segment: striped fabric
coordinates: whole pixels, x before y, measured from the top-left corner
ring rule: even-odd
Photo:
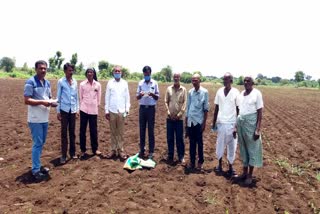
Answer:
[[[262,142],[261,137],[257,140],[255,142],[253,138],[256,127],[257,117],[257,113],[253,113],[253,114],[244,115],[240,115],[237,119],[237,125],[238,141],[240,150],[240,154],[243,164],[244,167],[251,166],[258,167],[262,167],[263,162],[262,153]]]

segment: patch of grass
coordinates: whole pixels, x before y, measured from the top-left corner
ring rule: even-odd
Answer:
[[[208,194],[205,199],[204,202],[211,205],[216,205],[220,203],[217,196],[216,192],[211,193],[213,194]]]
[[[320,214],[320,208],[317,208],[314,204],[314,203],[309,201],[308,204],[308,206],[313,210],[311,211],[315,214]]]
[[[289,173],[292,173],[290,174],[301,176],[304,172],[304,168],[306,168],[298,165],[292,165],[289,163],[287,158],[284,159],[276,159],[275,162],[280,168],[285,170]],[[306,166],[308,166],[307,164]]]
[[[318,182],[319,181],[320,183],[320,172],[319,170],[316,174],[316,176],[315,176]]]
[[[275,162],[281,169],[286,169],[287,171],[290,167],[290,164],[288,163],[288,159],[287,158],[285,159],[276,159]]]

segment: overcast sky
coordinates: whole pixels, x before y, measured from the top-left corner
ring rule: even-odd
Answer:
[[[17,66],[22,66],[25,61],[31,68],[37,59],[47,60],[59,49],[68,62],[73,53],[78,53],[78,60],[88,66],[94,62],[97,66],[99,60],[106,60],[114,64],[121,64],[132,72],[136,71],[141,72],[143,65],[150,65],[155,73],[169,64],[175,72],[192,71],[200,71],[204,74],[221,77],[226,72],[231,72],[234,76],[251,75],[255,77],[259,72],[268,77],[277,76],[284,78],[293,78],[295,72],[300,70],[316,79],[320,78],[320,32],[319,28],[320,14],[320,1],[298,0],[193,0],[116,0],[112,1],[104,0],[73,1],[69,0],[1,0],[0,24],[0,57],[7,56],[16,58]]]

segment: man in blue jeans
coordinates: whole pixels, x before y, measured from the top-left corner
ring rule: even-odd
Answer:
[[[36,180],[41,180],[46,179],[48,175],[49,169],[41,166],[41,162],[40,159],[42,152],[43,147],[46,141],[47,132],[48,128],[48,123],[50,107],[51,106],[55,107],[55,103],[52,102],[51,97],[51,89],[50,82],[44,78],[46,74],[47,70],[47,62],[40,60],[35,63],[36,75],[27,80],[24,87],[24,101],[27,106],[28,104],[28,124],[31,131],[32,138],[33,142],[32,151],[32,173]]]
[[[179,164],[180,163],[184,164],[184,158],[185,148],[183,136],[183,117],[185,112],[187,100],[187,91],[185,87],[180,85],[180,74],[176,72],[173,76],[174,84],[168,87],[166,91],[165,98],[165,104],[167,111],[167,120],[166,127],[167,133],[168,155],[167,160],[169,164],[173,163],[174,159],[174,145],[176,140],[176,144]]]
[[[137,90],[136,96],[139,101],[140,108],[139,109],[140,144],[139,158],[143,158],[145,154],[145,135],[147,124],[148,126],[149,151],[148,159],[153,159],[153,156],[155,144],[154,134],[155,112],[155,108],[157,101],[159,97],[159,88],[157,82],[151,78],[151,66],[144,66],[143,71],[144,79],[139,82]]]
[[[195,162],[197,150],[198,146],[198,164],[197,168],[201,170],[204,161],[203,148],[203,138],[202,134],[206,126],[207,114],[209,110],[209,103],[208,90],[200,86],[200,75],[195,73],[192,77],[193,88],[189,90],[188,95],[186,121],[187,136],[189,137],[190,143],[190,163],[189,168],[195,168]]]

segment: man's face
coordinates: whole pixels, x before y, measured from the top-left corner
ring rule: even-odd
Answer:
[[[146,76],[150,76],[151,72],[150,74],[150,71],[143,72],[143,75]]]
[[[66,67],[68,68],[64,71],[66,76],[67,77],[72,77],[74,70],[72,67]]]
[[[37,77],[38,75],[39,79],[43,79],[45,77],[47,70],[47,66],[44,64],[38,64],[37,68],[36,69]]]
[[[200,85],[200,78],[198,77],[192,77],[192,83],[195,88],[199,87]]]
[[[229,75],[225,75],[223,79],[223,83],[225,87],[230,87],[230,86],[232,82],[231,76]]]
[[[252,78],[248,77],[245,77],[244,80],[244,85],[245,89],[249,90],[252,89],[253,83],[253,82]]]
[[[175,83],[179,83],[180,81],[180,75],[178,74],[174,74],[173,78],[174,82]]]
[[[122,72],[120,68],[115,68],[113,72],[113,74],[122,74]]]
[[[88,70],[87,75],[87,79],[89,80],[93,80],[94,72],[92,70]]]

